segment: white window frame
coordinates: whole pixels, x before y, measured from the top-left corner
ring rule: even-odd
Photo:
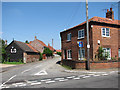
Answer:
[[[110,37],[110,28],[101,28],[102,37]],[[109,36],[106,35],[106,31],[107,33],[106,29],[109,29]],[[103,35],[103,29],[105,29],[105,35]]]
[[[82,59],[81,60],[84,60],[85,59],[85,48],[82,48],[78,50],[78,60]],[[80,50],[84,50],[84,57],[82,53],[82,57],[80,58],[80,53],[81,53],[81,51]],[[79,52],[80,51],[80,53]],[[83,52],[82,52],[83,53]]]
[[[11,53],[16,53],[17,52],[16,47],[15,49],[12,45],[12,48],[10,50]]]
[[[109,48],[110,50],[110,56],[106,59],[110,60],[111,58],[111,48]],[[106,52],[108,48],[104,48],[102,49],[106,49]]]
[[[118,50],[118,56],[120,59],[120,47]]]
[[[72,59],[72,50],[70,49],[68,50],[67,51],[67,59]],[[70,51],[71,51],[71,55],[69,56]]]
[[[84,29],[82,29],[78,31],[78,39],[80,39],[84,38],[85,34]],[[80,38],[79,34],[80,32],[81,36]],[[83,35],[82,37],[82,32],[84,32]]]
[[[68,33],[67,36],[67,41],[71,41],[71,33]]]

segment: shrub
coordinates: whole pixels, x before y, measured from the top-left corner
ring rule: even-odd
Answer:
[[[61,56],[61,52],[57,52],[57,54]]]
[[[40,53],[40,57],[39,60],[42,60],[43,58],[42,53]]]
[[[47,57],[53,56],[53,52],[48,48],[45,48],[43,52],[44,55],[45,53]]]

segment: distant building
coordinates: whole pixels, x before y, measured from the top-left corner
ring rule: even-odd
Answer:
[[[42,53],[43,53],[44,48],[48,47],[47,46],[45,43],[40,40],[39,41],[35,35],[35,38],[32,42],[31,40],[29,44],[37,50]]]
[[[37,61],[39,61],[39,56],[40,58],[39,53],[39,52],[29,44],[28,44],[18,41],[13,40],[6,48],[7,56],[11,59],[8,61],[13,62],[14,61],[19,62],[20,60],[25,63]]]
[[[112,58],[113,57],[120,58],[120,21],[114,19],[114,11],[113,13],[112,9],[111,7],[109,12],[109,10],[107,10],[106,17],[107,18],[97,17],[96,16],[90,19],[89,20],[89,32],[90,50],[90,58],[91,60],[95,60],[97,55],[97,51],[100,46],[102,46],[104,51],[104,55],[106,53],[108,53],[108,60]],[[67,30],[63,31],[60,33],[61,39],[61,43],[62,57],[62,61],[65,60],[72,61],[77,63],[80,59],[83,60],[87,59],[87,35],[86,26],[86,22],[84,22]],[[80,49],[78,45],[78,42],[81,42],[79,41],[83,42],[83,47]]]

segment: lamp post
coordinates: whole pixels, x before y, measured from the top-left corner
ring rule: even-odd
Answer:
[[[86,66],[86,70],[90,70],[90,64],[89,57],[90,59],[89,52],[90,47],[89,40],[89,29],[88,16],[88,0],[86,0],[86,22],[87,20],[86,24],[87,34],[87,57]]]

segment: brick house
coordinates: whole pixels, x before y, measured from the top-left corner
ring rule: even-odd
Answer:
[[[113,57],[120,58],[120,25],[119,20],[114,20],[114,13],[112,9],[113,8],[110,8],[110,12],[107,8],[106,18],[98,17],[96,17],[96,16],[90,19],[89,20],[89,33],[90,51],[90,59],[94,61],[96,60],[97,51],[100,46],[102,46],[105,53],[106,52],[107,52],[109,56],[108,55],[108,59],[111,59]],[[61,40],[62,59],[62,61],[64,60],[77,61],[87,59],[87,36],[86,25],[86,21],[82,23],[67,30],[60,32]],[[81,41],[83,42],[83,47],[80,49],[77,42],[78,42]]]
[[[31,40],[29,44],[37,50],[42,53],[43,53],[44,48],[48,47],[47,46],[45,43],[40,40],[39,41],[35,35],[35,38],[32,42]]]
[[[7,56],[11,59],[8,61],[13,62],[14,61],[19,62],[20,60],[25,63],[37,61],[39,61],[39,56],[40,58],[39,52],[35,49],[29,44],[28,44],[18,41],[13,40],[6,48],[6,50]]]

